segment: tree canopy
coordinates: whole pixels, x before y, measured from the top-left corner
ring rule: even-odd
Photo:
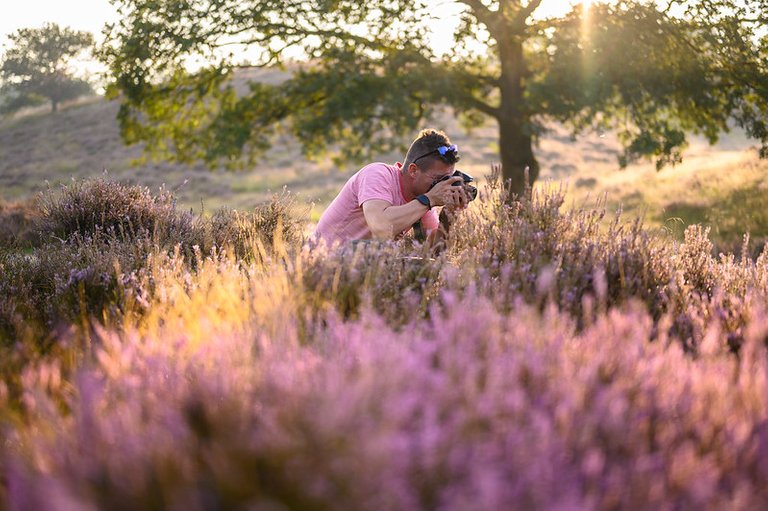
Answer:
[[[12,45],[3,56],[0,71],[4,101],[0,106],[0,110],[7,113],[12,112],[24,107],[50,101],[53,113],[57,111],[60,102],[91,93],[92,89],[86,80],[74,77],[71,67],[71,61],[93,46],[93,37],[90,33],[60,27],[56,24],[47,24],[40,28],[28,28],[19,30],[9,36]]]
[[[145,142],[152,155],[183,161],[199,160],[232,166],[249,164],[271,143],[276,128],[291,130],[309,156],[323,154],[329,147],[338,148],[342,157],[359,159],[401,147],[437,105],[451,105],[469,125],[489,116],[497,121],[503,175],[515,193],[525,188],[524,168],[529,167],[531,180],[539,173],[534,144],[551,120],[565,123],[577,133],[589,129],[617,129],[625,149],[619,161],[623,164],[643,156],[655,157],[658,167],[680,161],[687,133],[702,133],[713,143],[721,132],[738,125],[761,143],[761,156],[768,156],[768,41],[764,30],[768,9],[767,0],[670,0],[662,4],[636,0],[576,5],[569,14],[554,19],[535,16],[543,0],[465,0],[452,2],[461,7],[461,24],[454,34],[440,34],[453,39],[452,49],[446,55],[435,55],[425,34],[449,2],[384,0],[115,0],[122,19],[109,27],[102,55],[114,78],[110,91],[121,98],[119,117],[123,136],[129,142]],[[239,91],[232,80],[238,68],[286,65],[291,77],[279,84],[253,82]],[[249,62],[235,56],[247,50]]]

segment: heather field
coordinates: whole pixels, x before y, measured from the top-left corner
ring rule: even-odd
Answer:
[[[177,207],[172,193],[98,180],[75,181],[39,197],[34,220],[0,249],[0,418],[2,422],[0,508],[12,510],[249,509],[499,510],[504,509],[765,509],[768,505],[768,253],[754,257],[717,254],[705,228],[688,226],[681,241],[638,220],[607,214],[601,201],[577,209],[565,204],[561,190],[540,187],[524,200],[508,203],[493,179],[454,228],[444,251],[435,255],[412,240],[310,250],[303,242],[307,211],[284,194],[246,214],[224,209],[203,217]]]
[[[36,207],[30,202],[37,193],[77,180],[104,177],[113,180],[145,186],[155,190],[164,185],[175,195],[178,207],[207,215],[223,207],[246,211],[266,201],[286,186],[294,195],[298,204],[307,207],[309,222],[315,222],[348,178],[366,162],[346,161],[336,166],[325,152],[308,159],[297,140],[288,133],[278,132],[272,141],[273,145],[254,165],[233,173],[222,168],[210,170],[200,163],[184,164],[147,160],[140,145],[126,146],[120,138],[117,120],[118,103],[95,96],[64,105],[57,116],[33,110],[0,121],[0,243],[7,231],[25,230],[18,219],[25,207],[33,217]],[[754,255],[768,237],[768,161],[758,159],[755,144],[739,129],[720,134],[719,142],[712,147],[703,137],[692,135],[682,163],[656,172],[653,162],[641,160],[620,171],[617,159],[622,150],[616,132],[585,132],[576,137],[564,125],[552,124],[540,140],[535,153],[542,166],[540,183],[551,182],[564,187],[565,207],[591,206],[597,198],[606,197],[605,209],[612,213],[621,208],[628,218],[642,215],[647,228],[668,230],[680,241],[688,225],[700,224],[711,228],[710,237],[720,251],[739,251],[744,232],[750,232]],[[485,183],[489,173],[489,163],[499,161],[498,128],[490,121],[465,127],[450,109],[440,109],[430,123],[446,131],[462,150],[461,168]],[[280,82],[281,74],[262,70],[252,73],[251,79],[268,83]],[[374,159],[390,163],[403,160],[403,151],[377,154]]]

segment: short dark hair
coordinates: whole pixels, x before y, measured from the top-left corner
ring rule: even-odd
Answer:
[[[453,164],[459,161],[460,157],[457,152],[449,152],[442,156],[436,152],[438,148],[452,145],[449,138],[443,131],[432,129],[423,129],[412,143],[406,154],[405,161],[403,165],[403,171],[406,171],[409,165],[417,159],[421,162],[426,162],[425,168],[430,167],[432,162],[439,160],[449,164]],[[427,155],[422,158],[421,155]]]

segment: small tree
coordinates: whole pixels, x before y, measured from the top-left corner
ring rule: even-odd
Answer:
[[[59,102],[92,93],[92,89],[88,82],[72,75],[71,62],[93,46],[93,37],[90,33],[60,27],[56,24],[47,24],[41,28],[33,28],[21,29],[9,36],[11,47],[4,55],[0,69],[0,77],[2,84],[0,91],[4,99],[0,107],[0,111],[8,114],[26,106],[30,106],[50,101],[53,113],[57,111]]]

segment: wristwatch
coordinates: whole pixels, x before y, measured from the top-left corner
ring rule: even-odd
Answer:
[[[432,208],[431,203],[427,195],[423,194],[416,196],[416,200],[420,202],[422,204],[426,206],[430,209]]]

